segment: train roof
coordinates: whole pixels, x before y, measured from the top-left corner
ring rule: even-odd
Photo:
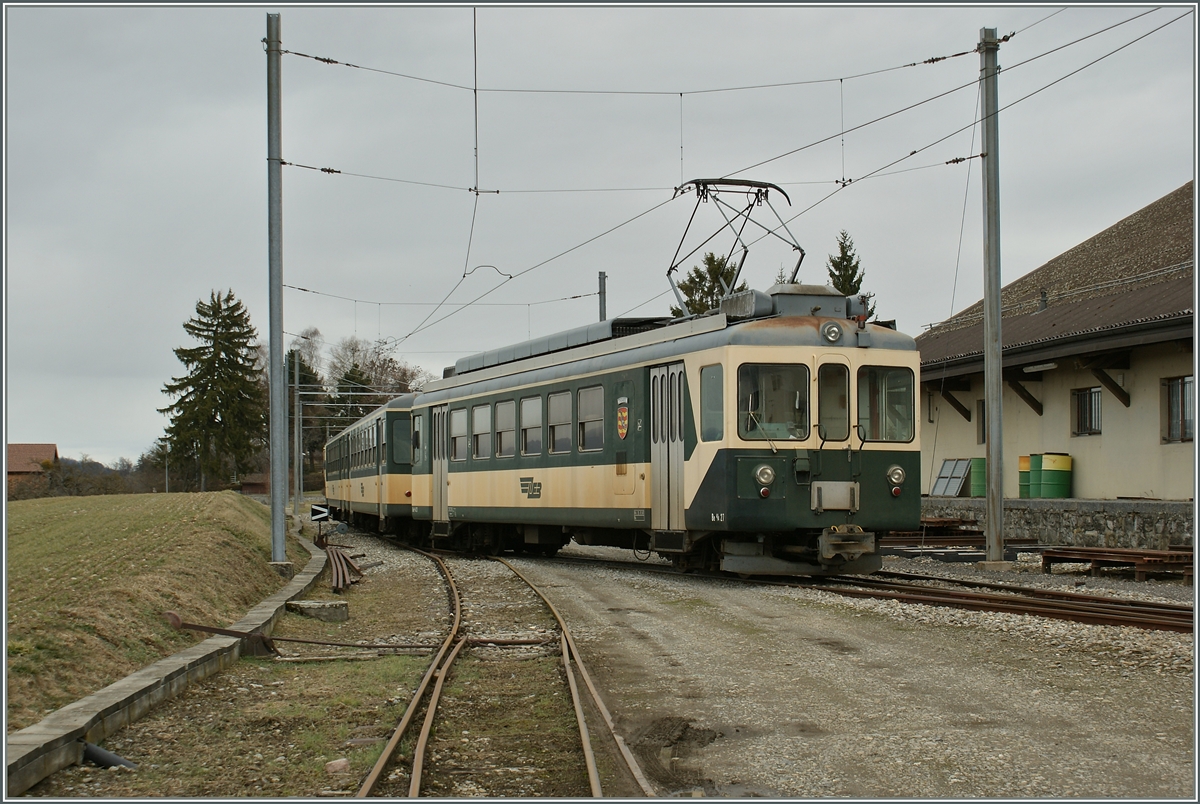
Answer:
[[[684,318],[655,317],[651,318],[618,318],[595,323],[461,358],[445,372],[443,379],[494,366],[586,345],[672,327],[697,318],[691,316]],[[784,315],[814,315],[821,310],[825,316],[844,317],[853,305],[854,297],[846,297],[829,285],[776,284],[765,292],[751,290],[734,294],[722,301],[720,307],[706,314],[724,313],[730,319],[761,318]],[[682,335],[673,330],[664,334],[665,339],[674,339]]]
[[[719,310],[684,319],[615,319],[463,358],[441,379],[426,384],[422,396],[464,385],[532,371],[540,377],[547,368],[556,376],[566,364],[595,360],[594,368],[608,368],[631,361],[664,358],[685,352],[728,345],[785,345],[819,347],[836,346],[915,351],[915,340],[886,326],[864,323],[867,300],[863,297],[847,297],[828,286],[786,284],[773,286],[766,292],[751,290],[724,299]],[[821,331],[829,320],[838,323],[842,337],[831,343]]]

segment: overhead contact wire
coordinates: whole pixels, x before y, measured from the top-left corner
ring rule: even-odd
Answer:
[[[660,203],[617,225],[543,261],[519,272],[467,303],[460,308],[428,324],[420,326],[412,331],[407,335],[397,341],[399,343],[417,333],[436,325],[478,302],[509,282],[583,247],[655,211],[669,203],[679,196],[675,196]]]
[[[1022,102],[1048,89],[1111,56],[1156,33],[1166,27],[1192,14],[1191,10],[1158,26],[1085,64],[1078,68],[1023,96],[999,108],[995,114],[1005,111]],[[895,160],[861,177],[858,181],[873,177],[881,172],[941,143],[950,138],[977,125],[983,119],[977,119],[970,124],[959,128],[942,137]],[[838,189],[787,219],[786,223],[790,223],[826,201],[846,187],[839,187]],[[762,162],[745,169],[747,170],[792,154],[819,143],[812,143],[803,147]],[[763,239],[767,235],[762,235],[750,245]],[[838,135],[833,135],[819,142],[827,141]],[[884,117],[895,115],[904,110],[900,110]],[[978,158],[974,155],[967,158]],[[954,92],[964,87],[958,87]]]

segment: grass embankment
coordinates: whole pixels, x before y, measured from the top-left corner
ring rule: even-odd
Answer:
[[[271,567],[269,508],[231,492],[199,494],[165,494],[46,498],[9,503],[7,527],[7,732],[32,725],[52,711],[208,636],[200,633],[173,631],[162,618],[163,611],[174,610],[186,621],[224,627],[242,618],[248,609],[281,587],[284,581]],[[301,568],[308,559],[307,552],[288,539],[288,558]]]

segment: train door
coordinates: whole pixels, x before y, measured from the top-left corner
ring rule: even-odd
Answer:
[[[431,409],[431,434],[430,451],[432,470],[432,517],[435,533],[439,532],[438,523],[448,524],[448,471],[447,406],[441,405]],[[443,529],[443,533],[449,532]]]
[[[381,416],[376,423],[376,442],[377,446],[376,465],[377,508],[378,528],[382,533],[385,529],[386,504],[385,506],[387,454],[386,416]]]
[[[652,505],[652,529],[662,531],[684,531],[683,480],[684,450],[683,383],[683,363],[676,364],[652,367],[650,371],[650,418]]]

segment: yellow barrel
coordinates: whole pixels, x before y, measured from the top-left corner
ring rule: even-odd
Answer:
[[[1069,454],[1057,453],[1047,453],[1042,456],[1041,496],[1045,498],[1071,498],[1072,474],[1072,459]]]
[[[1019,498],[1030,498],[1030,456],[1020,456],[1018,461],[1019,473]]]

